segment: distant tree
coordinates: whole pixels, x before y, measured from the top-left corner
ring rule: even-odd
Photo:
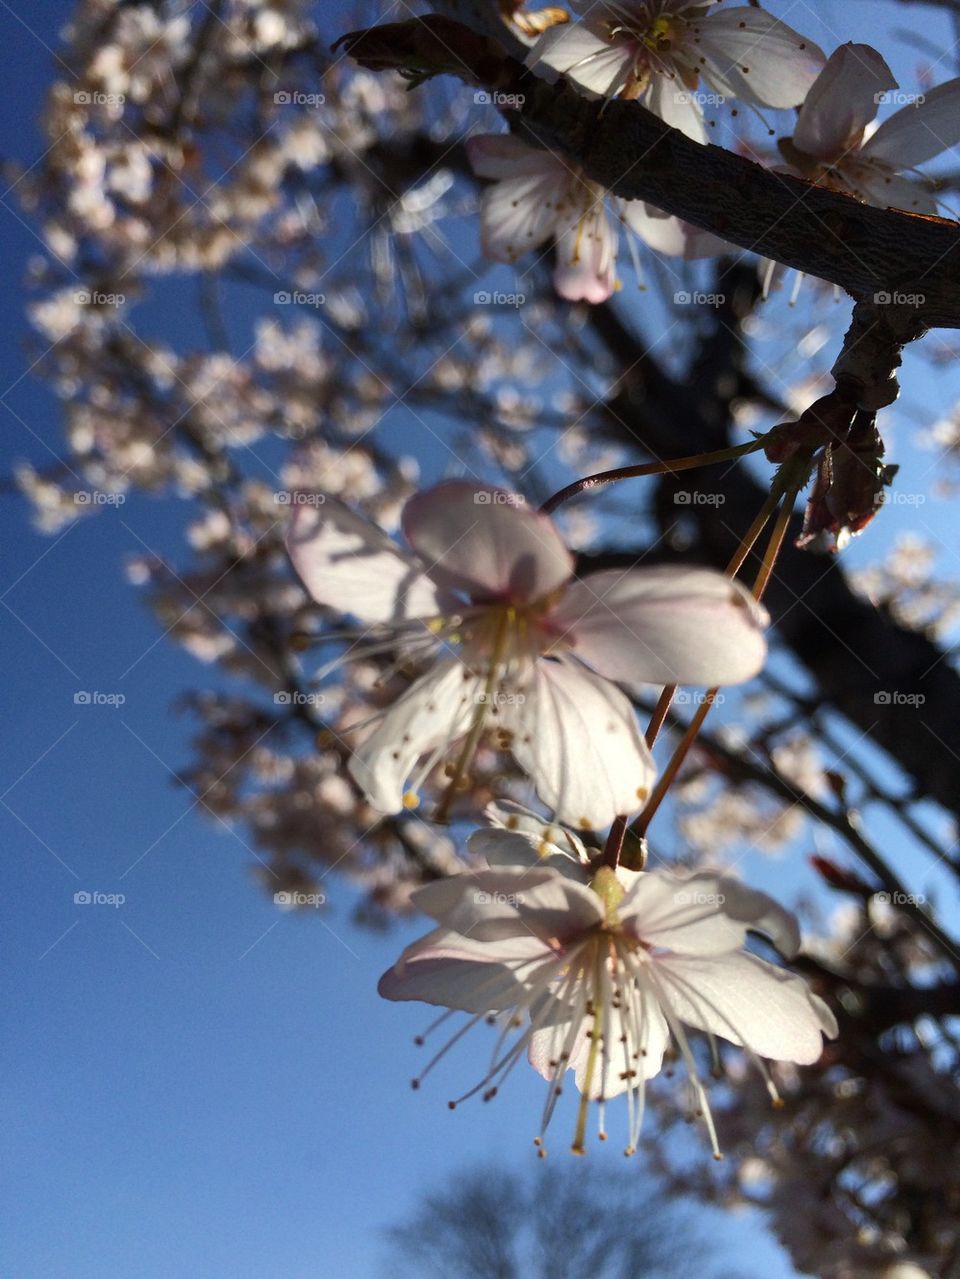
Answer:
[[[447,1188],[427,1193],[408,1222],[389,1228],[385,1274],[422,1279],[689,1279],[733,1279],[734,1273],[726,1264],[702,1212],[690,1198],[669,1198],[663,1188],[631,1166],[629,1174],[579,1163],[540,1168],[537,1176],[525,1177],[495,1164],[466,1170]],[[760,1271],[737,1264],[736,1279],[760,1279]]]

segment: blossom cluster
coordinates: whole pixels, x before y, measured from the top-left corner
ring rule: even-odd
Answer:
[[[532,47],[527,65],[539,75],[563,74],[590,97],[633,99],[696,142],[706,143],[720,108],[730,102],[732,125],[739,101],[754,109],[800,108],[792,136],[782,136],[778,146],[793,173],[871,204],[925,214],[938,212],[933,183],[913,175],[917,167],[960,143],[960,76],[914,98],[875,129],[871,125],[882,101],[899,86],[881,55],[868,45],[847,43],[828,58],[817,45],[762,9],[686,3],[682,0],[629,0],[625,3],[574,4],[581,20],[552,26]],[[514,264],[526,252],[554,241],[555,288],[567,300],[606,301],[620,285],[616,270],[619,225],[625,227],[658,255],[684,259],[715,256],[733,249],[723,241],[643,201],[616,198],[563,156],[528,145],[521,134],[473,136],[467,147],[475,173],[494,182],[484,194],[481,213],[483,248],[493,260]]]
[[[494,1025],[495,1051],[477,1086],[486,1095],[524,1058],[547,1082],[540,1140],[567,1082],[580,1092],[573,1146],[584,1149],[587,1111],[620,1096],[632,1151],[651,1107],[665,1125],[673,1089],[646,1086],[679,1058],[690,1078],[683,1114],[702,1121],[713,1151],[751,1144],[781,1221],[802,1198],[812,1238],[790,1241],[803,1263],[848,1249],[811,1186],[852,1145],[837,1073],[813,1068],[833,1015],[788,964],[799,942],[790,916],[715,866],[734,846],[779,850],[801,829],[801,807],[731,780],[704,749],[678,788],[682,864],[637,872],[604,864],[604,831],[641,809],[658,776],[635,706],[665,684],[703,686],[750,681],[764,662],[766,613],[739,584],[688,562],[579,573],[576,554],[609,531],[586,502],[552,520],[522,496],[550,491],[544,453],[575,475],[619,463],[624,439],[609,428],[621,375],[602,360],[557,359],[575,341],[560,306],[530,289],[520,318],[485,305],[451,318],[448,271],[464,244],[446,239],[443,219],[475,212],[474,185],[454,160],[477,112],[443,100],[440,124],[397,81],[331,63],[309,4],[229,2],[209,43],[184,15],[88,0],[70,34],[71,78],[55,85],[46,119],[49,153],[17,186],[46,241],[47,261],[34,269],[39,366],[64,402],[70,462],[18,473],[46,530],[95,513],[75,492],[172,494],[190,504],[187,569],[140,544],[128,566],[173,642],[253,687],[253,696],[196,695],[197,763],[183,775],[215,820],[244,828],[268,887],[306,893],[334,866],[367,889],[366,918],[417,907],[437,924],[382,977],[385,997],[420,1000]],[[733,125],[736,100],[766,114],[796,107],[772,164],[860,200],[931,214],[935,190],[913,170],[957,143],[955,80],[888,114],[893,77],[874,49],[847,44],[830,56],[757,7],[632,2],[575,8],[574,20],[530,41],[533,73],[567,76],[588,96],[635,98],[698,145]],[[618,200],[557,155],[528,146],[522,129],[468,138],[465,151],[482,187],[479,236],[488,257],[512,263],[552,242],[559,296],[601,303],[618,288],[617,237],[625,233],[674,263],[724,251],[718,240],[642,202]],[[881,1188],[905,1148],[918,1198],[926,1187],[903,1093],[914,1087],[942,1101],[936,1080],[920,1074],[857,1100],[858,1172]],[[930,952],[875,908],[839,921],[805,949],[864,980],[887,972],[881,937],[906,971],[928,972]],[[909,625],[948,625],[955,602],[929,581],[923,552],[907,545],[861,588],[884,602],[912,573]],[[203,333],[144,338],[136,329],[139,302],[184,280],[202,296]],[[769,748],[776,773],[822,797],[834,782],[801,739]],[[462,849],[462,826],[507,794],[548,812],[537,819],[499,807]],[[706,1090],[707,1067],[735,1083],[743,1112]],[[258,289],[265,310],[246,332],[239,296]],[[876,1258],[902,1248],[891,1208]],[[424,471],[505,478],[424,485]],[[396,323],[416,338],[384,355],[383,335]],[[436,405],[455,405],[456,430],[436,432]],[[749,934],[760,934],[780,955],[761,959]],[[755,1059],[757,1090],[740,1074],[743,1055]],[[826,1156],[817,1146],[824,1113],[832,1124]],[[950,1140],[940,1132],[937,1159],[950,1166]],[[808,404],[807,384],[782,391]]]
[[[556,822],[588,831],[602,829],[643,806],[656,772],[626,690],[653,685],[737,683],[753,676],[764,662],[766,613],[737,582],[707,569],[658,567],[603,571],[575,578],[573,558],[549,517],[528,507],[521,494],[462,481],[448,481],[410,498],[401,517],[405,548],[336,499],[296,503],[286,540],[306,589],[319,604],[350,613],[364,625],[366,646],[423,671],[399,698],[367,724],[369,734],[351,758],[350,771],[374,806],[389,814],[418,803],[417,787],[440,766],[447,781],[438,817],[446,817],[459,788],[472,789],[469,769],[485,734],[518,762]],[[611,868],[571,830],[547,829],[515,815],[470,842],[491,869],[457,874],[415,892],[411,903],[435,919],[437,930],[410,946],[379,987],[388,999],[420,999],[502,1025],[487,1075],[471,1092],[491,1097],[524,1052],[550,1084],[539,1143],[570,1068],[582,1097],[573,1150],[583,1153],[587,1104],[599,1103],[601,1136],[605,1101],[626,1091],[629,1107],[627,1153],[638,1148],[646,1081],[660,1072],[669,1045],[687,1064],[696,1113],[705,1119],[715,1155],[720,1149],[688,1032],[690,1027],[744,1046],[753,1056],[812,1063],[821,1053],[821,1032],[836,1033],[832,1015],[801,979],[742,950],[748,928],[769,934],[786,956],[798,946],[794,921],[767,898],[731,881]]]

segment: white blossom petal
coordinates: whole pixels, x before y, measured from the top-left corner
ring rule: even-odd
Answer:
[[[738,98],[746,102],[778,108],[800,105],[826,62],[825,54],[817,45],[762,9],[739,7],[711,10],[692,30],[697,51],[705,61],[702,72],[704,79],[725,96]]]
[[[532,49],[525,62],[530,69],[540,72],[545,67],[562,74],[599,96],[607,97],[616,95],[631,69],[635,56],[629,42],[608,39],[597,26],[588,19],[574,24],[555,26],[546,32]]]
[[[703,873],[681,878],[663,870],[639,875],[617,910],[625,929],[647,944],[673,952],[704,955],[717,955],[743,947],[748,930],[765,933],[787,958],[796,955],[800,943],[798,927],[794,916],[765,894],[729,877]]]
[[[523,974],[536,974],[540,958],[555,963],[553,955],[539,940],[530,936],[516,938],[505,960],[501,962],[488,955],[485,959],[469,940],[439,929],[406,949],[395,966],[383,974],[378,985],[380,996],[393,1000],[417,1000],[463,1011],[481,1014],[513,1006],[524,994]]]
[[[716,236],[642,201],[618,201],[618,208],[622,221],[651,248],[660,253],[691,259],[721,255],[731,250],[732,246]]]
[[[882,123],[861,149],[862,156],[886,162],[896,169],[913,168],[960,145],[960,76],[940,85],[925,94],[922,101],[904,107]]]
[[[843,176],[859,197],[867,202],[882,208],[896,208],[923,215],[936,215],[938,210],[937,201],[921,180],[900,176],[891,172],[879,164],[849,162],[843,169]]]
[[[483,192],[480,213],[481,246],[485,255],[492,260],[512,265],[526,252],[539,248],[553,235],[556,218],[555,212],[550,203],[550,196],[556,192],[556,179],[537,177],[501,181]]]
[[[693,140],[705,144],[708,140],[708,133],[704,122],[702,110],[694,94],[687,90],[679,77],[654,74],[647,89],[641,96],[640,100],[645,107],[672,127],[677,129]]]
[[[799,112],[793,138],[794,145],[805,154],[826,161],[838,160],[852,147],[857,145],[866,125],[876,117],[879,94],[897,87],[895,77],[882,56],[868,45],[848,43],[839,47],[830,57],[808,93]]]
[[[312,597],[320,603],[371,623],[390,623],[436,615],[441,609],[436,586],[424,573],[422,565],[396,545],[383,531],[333,497],[325,497],[320,504],[296,503],[286,535],[286,546],[293,564]]]
[[[534,679],[525,687],[525,699],[501,706],[502,727],[514,734],[511,753],[530,776],[542,801],[563,821],[581,829],[603,829],[619,814],[633,813],[645,799],[655,775],[653,762],[628,699],[612,684],[573,662],[539,661]]]
[[[438,661],[385,711],[376,728],[351,756],[349,770],[375,809],[386,814],[398,812],[404,807],[405,786],[418,760],[448,742],[454,742],[468,730],[476,709],[476,695],[481,683],[456,657]]]
[[[585,845],[575,833],[556,823],[548,822],[516,805],[490,803],[484,813],[492,828],[476,830],[468,839],[468,846],[472,852],[485,858],[491,866],[517,864],[537,865],[545,861],[561,873],[584,876],[589,859]]]
[[[604,919],[600,898],[586,886],[571,881],[547,867],[512,866],[460,874],[429,884],[412,894],[412,904],[450,930],[479,941],[491,943],[489,953],[492,958],[501,958],[494,943],[520,936],[535,936],[547,940],[555,938],[562,942],[566,937],[595,926]]]
[[[407,540],[426,563],[430,575],[437,583],[476,598],[526,603],[558,589],[572,574],[573,559],[549,517],[527,506],[522,496],[467,481],[449,480],[411,498],[404,507],[402,522]]]
[[[821,1034],[837,1034],[836,1022],[822,1001],[813,996],[802,978],[746,953],[735,951],[721,956],[663,955],[651,960],[658,984],[676,1017],[683,1023],[721,1037],[766,1058],[808,1065],[818,1060],[823,1050]]]
[[[611,1010],[608,1038],[608,1064],[604,1071],[601,1053],[595,1063],[588,1096],[592,1100],[608,1099],[618,1096],[637,1083],[627,1072],[634,1070],[643,1081],[654,1078],[662,1068],[664,1054],[669,1041],[669,1029],[661,1008],[649,991],[637,991],[635,1005],[632,1001],[628,1009]],[[552,1079],[557,1073],[557,1064],[569,1036],[570,1022],[559,1020],[534,1031],[527,1055],[530,1063],[543,1078]],[[590,1055],[592,1019],[584,1017],[578,1028],[569,1053],[567,1068],[575,1071],[576,1086],[581,1094],[585,1092]]]
[[[760,670],[767,651],[763,631],[769,617],[740,584],[709,569],[665,566],[627,571],[604,570],[572,583],[551,614],[551,623],[562,629],[575,654],[608,678],[629,683],[716,685],[737,683],[752,677]]]
[[[485,254],[493,260],[512,264],[527,251],[538,248],[555,232],[558,190],[571,173],[554,157],[541,152],[542,160],[532,148],[524,147],[527,154],[524,172],[498,180],[484,191],[481,200],[481,242]],[[510,140],[474,138],[473,143]]]

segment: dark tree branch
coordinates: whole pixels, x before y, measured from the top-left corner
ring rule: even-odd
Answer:
[[[350,55],[372,70],[401,69],[418,79],[448,73],[520,104],[505,112],[513,131],[533,145],[560,152],[583,167],[586,176],[624,199],[641,199],[754,252],[840,286],[858,300],[872,300],[876,294],[908,295],[922,300],[906,305],[922,327],[960,327],[960,225],[949,220],[868,206],[851,197],[770,170],[722,148],[694,142],[634,101],[589,99],[562,78],[552,85],[537,77],[493,41],[450,19],[430,15],[412,22],[389,24],[343,37]]]

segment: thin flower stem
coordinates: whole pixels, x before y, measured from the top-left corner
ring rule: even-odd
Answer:
[[[602,856],[603,864],[614,870],[618,866],[623,847],[627,826],[627,817],[619,814],[615,819],[608,835]]]
[[[631,831],[640,838],[644,837],[650,824],[693,744],[712,705],[718,689],[714,688],[707,691],[702,702],[686,730],[657,784],[646,806],[631,826]]]
[[[771,534],[753,589],[754,596],[759,602],[763,598],[770,580],[794,511],[794,505],[798,490],[792,490],[786,496]]]
[[[617,468],[582,478],[568,485],[550,497],[540,508],[543,513],[550,514],[564,502],[579,494],[604,485],[624,479],[672,473],[733,460],[758,451],[764,447],[764,439],[755,439],[745,444],[681,458]]]
[[[708,690],[657,784],[646,806],[630,827],[631,833],[644,838],[652,820],[690,751],[719,691],[716,687]],[[753,595],[759,601],[767,589],[792,516],[800,485],[795,483],[783,497],[782,505],[770,536],[753,588]],[[781,497],[776,489],[770,495],[750,531],[755,527],[762,515],[765,521]],[[731,564],[738,561],[741,566],[749,551],[749,547],[743,551],[745,538]],[[669,691],[672,700],[673,690],[665,690],[654,711],[653,723],[665,694]],[[663,712],[664,718],[669,707],[669,700]]]

